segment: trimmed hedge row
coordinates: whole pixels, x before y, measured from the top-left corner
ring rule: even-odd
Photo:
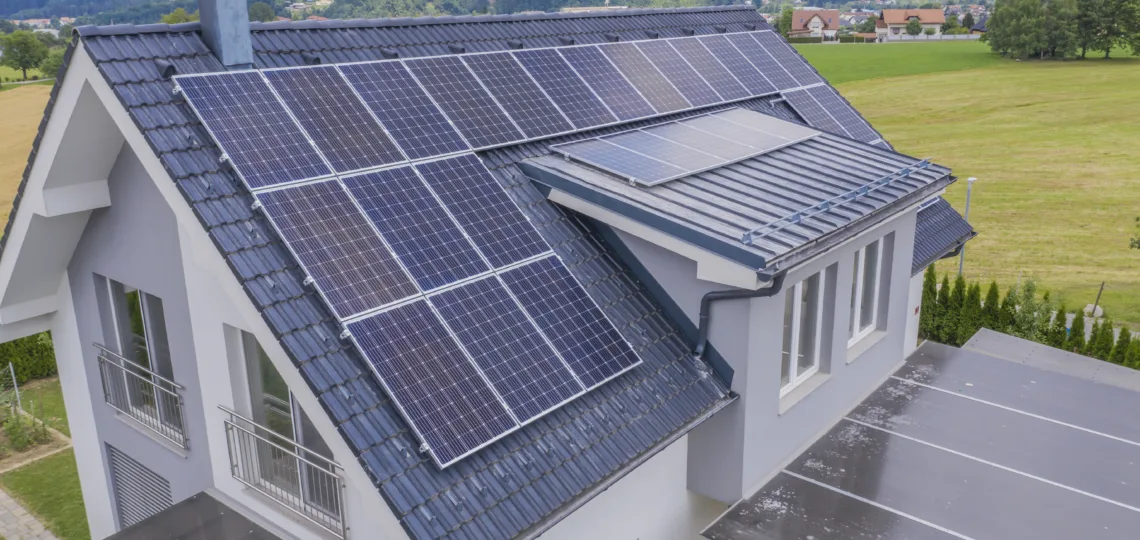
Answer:
[[[54,375],[58,372],[54,356],[54,350],[49,333],[46,332],[0,344],[0,377],[7,377],[7,364],[12,362],[18,384],[23,384],[32,379],[36,379]]]

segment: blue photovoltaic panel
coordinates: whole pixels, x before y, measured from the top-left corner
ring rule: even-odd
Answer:
[[[257,197],[283,238],[312,278],[337,315],[343,318],[416,294],[416,288],[342,187],[334,180],[259,193]]]
[[[799,115],[812,127],[842,135],[847,134],[841,125],[805,90],[792,91],[781,94]]]
[[[247,71],[204,76],[178,77],[177,84],[244,180],[253,189],[310,178],[326,176],[332,173],[258,72]]]
[[[707,115],[684,120],[686,126],[712,133],[732,140],[739,144],[750,146],[758,150],[762,150],[787,143],[788,141],[782,137],[748,128],[746,125],[729,121],[717,115]]]
[[[753,95],[741,83],[696,37],[690,38],[673,39],[668,42],[710,86],[725,101],[745,98]]]
[[[435,57],[409,60],[404,63],[433,98],[447,117],[451,120],[473,147],[478,148],[493,146],[520,140],[525,138],[462,61],[457,57]]]
[[[850,136],[854,139],[869,143],[882,137],[831,87],[825,85],[808,89],[807,92],[827,111],[832,115],[839,124],[843,126]]]
[[[565,267],[556,257],[548,257],[503,273],[501,277],[542,331],[551,341],[588,390],[640,363],[640,359]]]
[[[806,86],[824,81],[809,65],[784,39],[773,32],[767,31],[750,33],[771,55],[778,62],[788,71],[800,86]]]
[[[754,96],[764,95],[776,92],[777,88],[723,35],[711,35],[695,38],[711,52],[737,79]],[[682,51],[683,56],[686,51]]]
[[[723,163],[723,159],[717,157],[642,131],[633,131],[606,137],[606,141],[687,170],[696,170],[714,167]]]
[[[655,115],[656,111],[640,94],[606,57],[595,47],[573,47],[562,49],[558,51],[582,78],[601,98],[620,120],[627,120]]]
[[[546,252],[550,248],[476,156],[469,154],[449,159],[430,162],[417,165],[417,169],[490,263],[497,268]]]
[[[424,301],[417,301],[350,324],[348,328],[366,358],[407,420],[425,444],[439,466],[447,466],[474,450],[516,428],[517,424],[438,318]]]
[[[628,179],[634,179],[643,184],[651,185],[686,173],[686,168],[677,167],[601,140],[587,140],[570,145],[566,150],[575,159],[606,170]]]
[[[265,71],[264,75],[319,149],[337,172],[347,172],[405,161],[399,150],[361,102],[334,66]]]
[[[801,86],[760,44],[747,33],[737,33],[724,36],[779,90],[785,90]]]
[[[614,64],[650,103],[660,113],[671,112],[687,108],[691,105],[640,51],[633,43],[617,43],[597,46]]]
[[[707,105],[721,101],[720,97],[709,85],[681,56],[667,41],[646,41],[635,44],[650,61],[676,88],[687,100],[693,106]]]
[[[509,52],[471,55],[462,56],[463,60],[487,88],[503,108],[528,137],[535,138],[574,130],[572,126]]]
[[[338,67],[410,159],[418,159],[468,150],[468,145],[399,61],[343,65]]]
[[[757,149],[720,136],[719,135],[688,126],[685,122],[676,122],[645,128],[646,132],[715,156],[724,161],[735,161],[756,153]]]
[[[409,166],[358,176],[345,178],[343,182],[422,290],[430,290],[490,270],[463,233],[453,221],[431,192]]]
[[[431,297],[430,301],[492,385],[520,422],[525,422],[561,404],[585,390],[579,383],[495,276],[460,287],[447,290]]]
[[[534,78],[562,111],[578,129],[616,122],[617,120],[604,104],[554,49],[537,49],[518,51],[512,53]]]

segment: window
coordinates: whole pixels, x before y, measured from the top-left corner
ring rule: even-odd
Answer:
[[[111,328],[106,337],[110,347],[123,357],[170,380],[174,379],[170,357],[162,303],[160,299],[152,295],[109,279],[105,279],[108,289],[110,321]]]
[[[849,326],[849,346],[853,345],[877,329],[877,323],[883,252],[883,240],[879,239],[856,252],[854,258],[853,274],[851,291],[851,314]]]
[[[788,289],[785,294],[784,325],[781,371],[781,398],[820,370],[821,341],[823,322],[823,273],[817,273]]]

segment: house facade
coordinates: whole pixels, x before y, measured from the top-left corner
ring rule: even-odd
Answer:
[[[907,35],[906,28],[910,21],[917,20],[920,24],[924,33],[929,30],[933,30],[933,36],[941,36],[941,25],[945,23],[945,15],[941,9],[882,9],[876,24],[876,32],[881,39],[888,39],[895,36]]]
[[[834,38],[838,32],[841,22],[838,10],[822,10],[794,10],[792,27],[788,35],[793,37]]]
[[[749,7],[401,20],[245,23],[245,2],[202,2],[202,23],[78,28],[48,107],[0,251],[0,338],[7,340],[51,330],[92,538],[154,538],[187,510],[205,524],[235,520],[266,538],[693,538],[728,507],[755,491],[775,470],[882,381],[915,348],[922,268],[968,241],[973,232],[939,195],[954,178],[945,167],[899,154]],[[398,352],[378,357],[364,344],[380,339],[357,326],[419,300],[345,319],[312,256],[348,235],[314,208],[293,218],[316,239],[304,249],[275,213],[272,194],[330,184],[307,180],[261,189],[245,167],[304,153],[239,152],[206,109],[189,89],[202,74],[337,73],[424,58],[458,58],[475,67],[472,53],[532,50],[535,57],[555,51],[582,79],[589,94],[557,93],[578,79],[538,87],[573,130],[479,146],[463,156],[408,161],[423,179],[430,164],[474,155],[495,188],[470,207],[495,222],[521,212],[513,227],[531,226],[552,251],[493,271],[495,281],[531,264],[557,260],[572,278],[548,295],[575,299],[589,319],[552,307],[511,323],[518,333],[535,324],[530,352],[549,349],[572,365],[597,336],[616,331],[638,362],[581,395],[442,464],[410,397],[378,365]],[[600,136],[619,149],[632,130],[657,138],[667,130],[696,130],[743,148],[734,158],[719,158],[658,186],[581,157]],[[704,102],[694,87],[666,77],[675,107],[620,61],[616,41],[653,56],[659,44],[722,69],[681,58],[714,93]],[[389,117],[407,109],[377,107],[357,90],[323,115],[372,107],[364,120],[410,149],[398,123]],[[283,145],[293,121],[315,135],[323,119],[291,113],[272,133],[246,145]],[[482,310],[472,309],[470,327],[447,323],[468,358],[479,342],[504,358],[502,339],[466,340]],[[477,232],[439,192],[431,191],[447,215],[482,254]],[[485,78],[475,79],[516,126],[526,118]],[[402,254],[381,217],[360,232]],[[485,132],[465,129],[463,110],[438,107],[465,141]],[[434,104],[445,100],[422,73],[402,97],[427,88]],[[446,372],[429,369],[410,383],[430,388]],[[609,82],[576,68],[600,58]],[[446,357],[440,345],[423,345],[425,363]],[[405,331],[391,338],[396,352],[419,336]],[[607,120],[576,115],[590,105]],[[406,205],[412,220],[429,211]],[[668,73],[666,63],[639,64]],[[629,92],[602,92],[618,82]],[[494,194],[514,206],[490,205]],[[534,83],[552,82],[530,69]],[[347,174],[335,185],[356,185]]]

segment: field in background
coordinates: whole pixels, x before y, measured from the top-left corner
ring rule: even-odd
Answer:
[[[19,81],[23,79],[22,71],[5,66],[0,66],[0,81]],[[34,76],[40,76],[42,77],[39,71],[31,68],[28,72],[29,81]]]
[[[1059,62],[1011,62],[985,52],[983,44],[953,42],[933,44],[896,44],[856,46],[809,45],[800,48],[826,77],[847,81],[837,87],[900,151],[919,157],[929,157],[953,168],[960,181],[949,189],[946,197],[961,211],[964,205],[966,177],[976,176],[970,220],[980,233],[967,249],[966,274],[969,279],[998,280],[1005,287],[1016,282],[1020,274],[1037,277],[1041,287],[1061,296],[1070,310],[1093,302],[1101,280],[1108,282],[1101,303],[1110,317],[1140,326],[1140,252],[1127,248],[1135,217],[1140,215],[1140,152],[1140,58]],[[940,270],[956,270],[956,264],[942,263]],[[962,59],[949,60],[960,49]],[[890,57],[892,62],[868,61]]]
[[[0,92],[0,223],[6,223],[9,212],[24,170],[35,135],[51,90],[49,85],[29,85],[10,89]]]

